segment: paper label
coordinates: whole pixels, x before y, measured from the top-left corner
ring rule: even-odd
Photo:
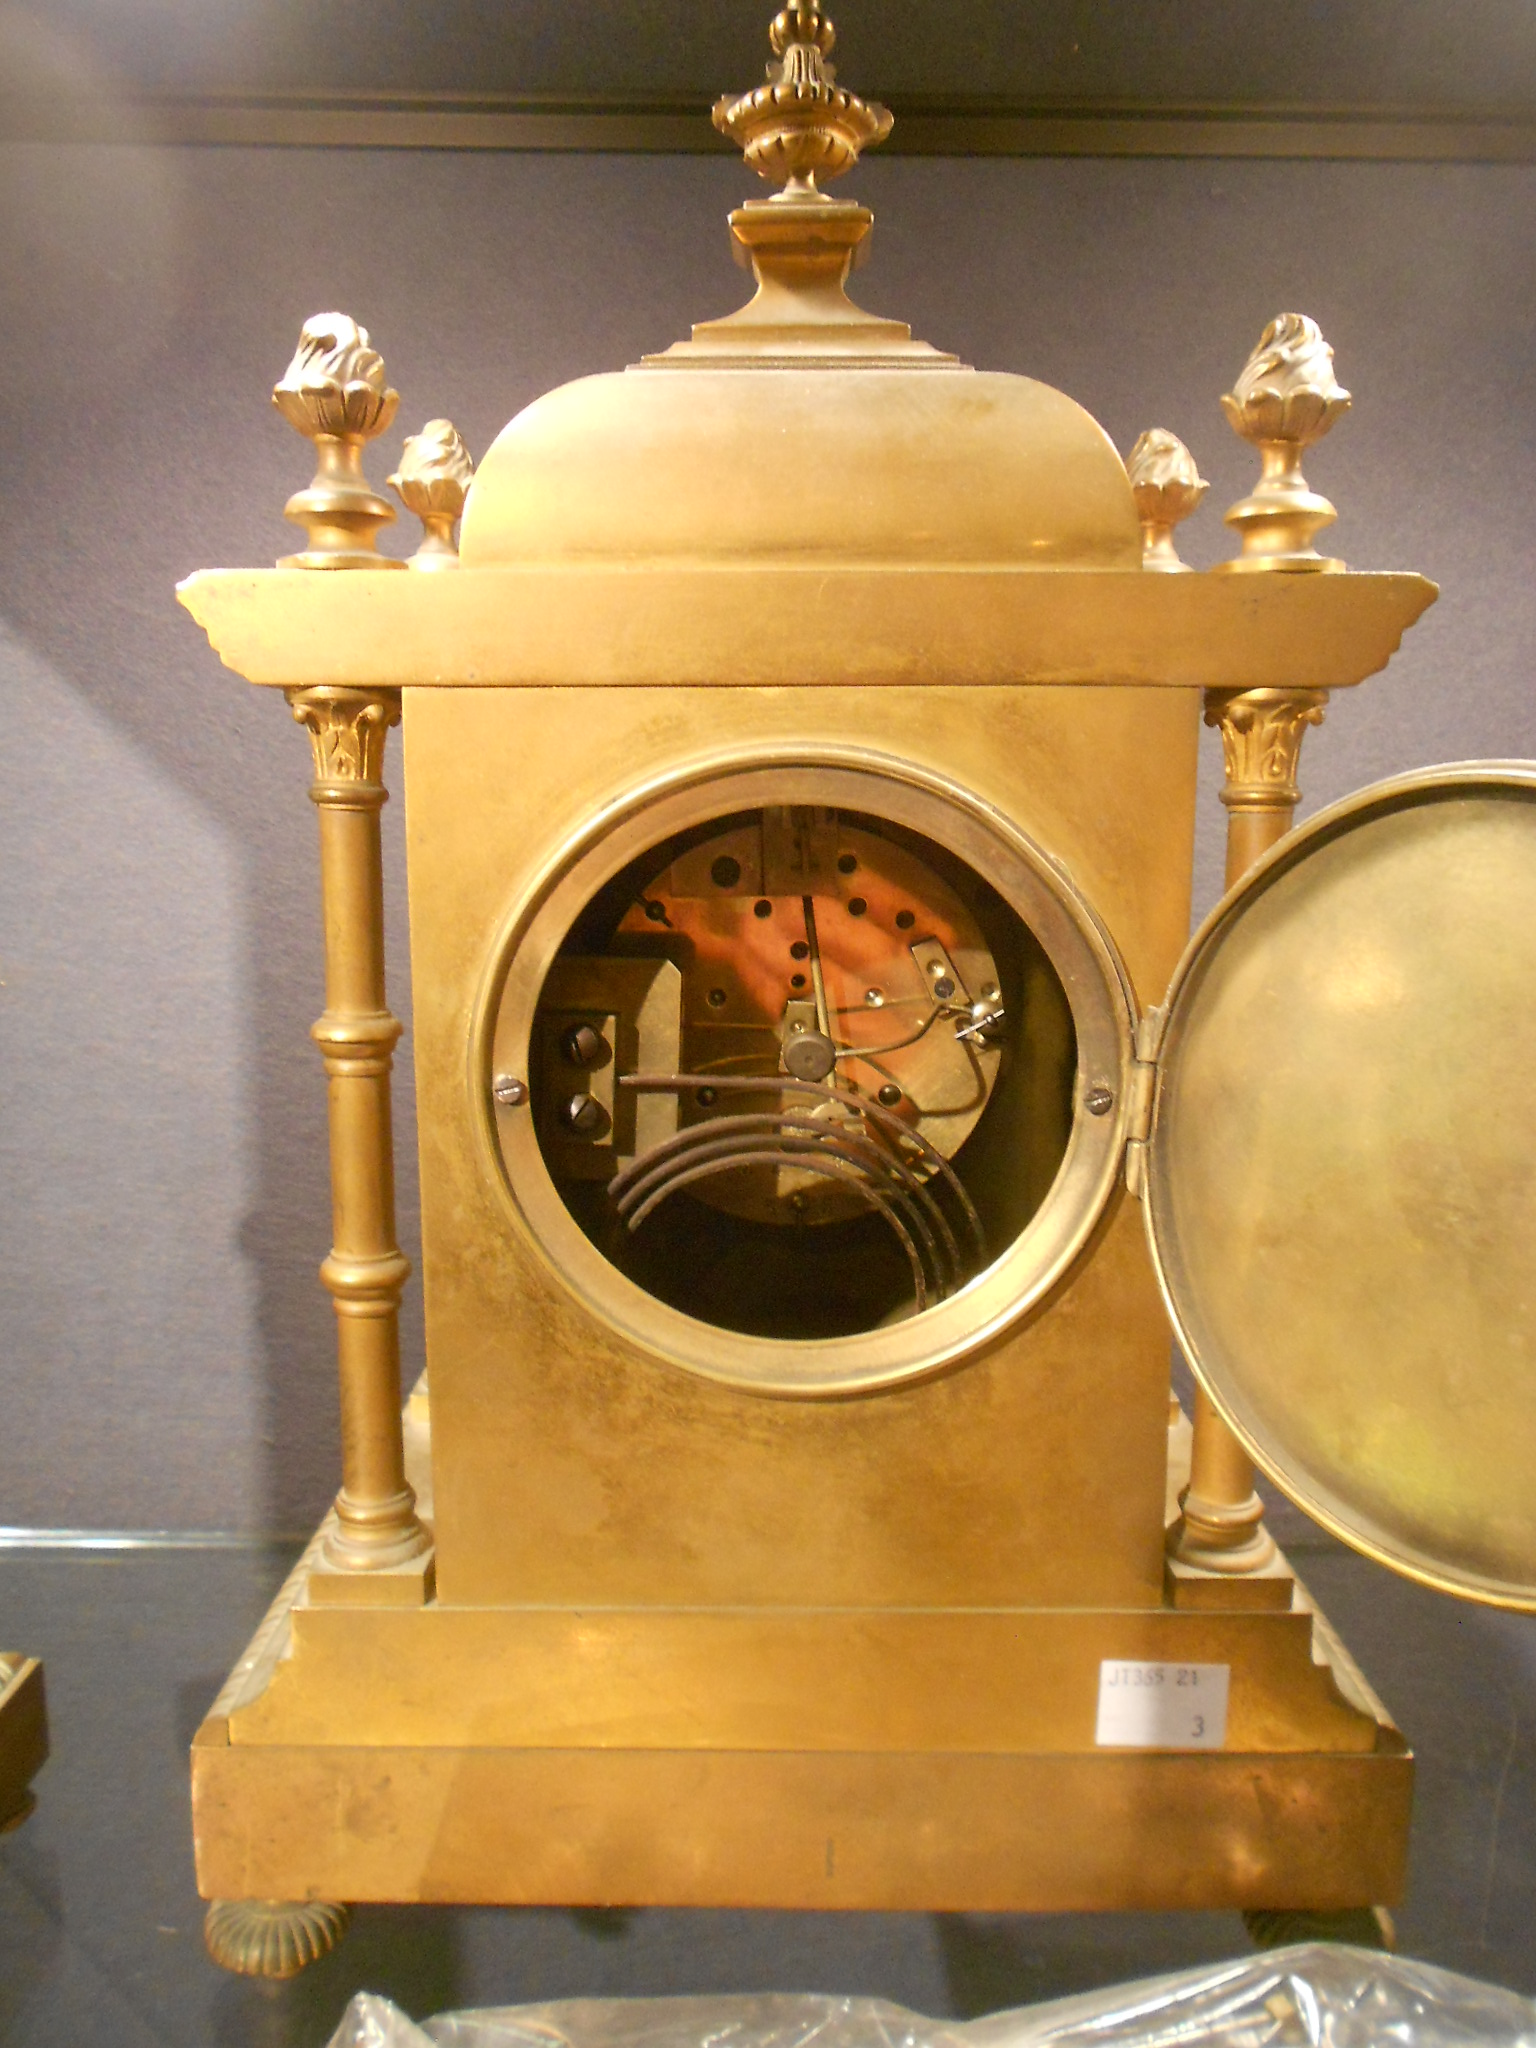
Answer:
[[[1104,1660],[1100,1666],[1096,1743],[1101,1746],[1172,1749],[1220,1749],[1225,1743],[1230,1673],[1228,1664],[1178,1664]]]

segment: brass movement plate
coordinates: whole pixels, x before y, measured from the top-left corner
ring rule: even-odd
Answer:
[[[1218,906],[1191,944],[1171,987],[1149,1161],[1147,1216],[1164,1292],[1191,1364],[1258,1462],[1303,1508],[1355,1547],[1424,1583],[1497,1604],[1536,1609],[1536,1302],[1531,1254],[1536,1240],[1536,768],[1476,762],[1379,783],[1321,814],[1279,847]]]

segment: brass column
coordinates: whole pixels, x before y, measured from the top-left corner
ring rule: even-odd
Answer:
[[[1333,376],[1333,354],[1313,320],[1285,312],[1270,323],[1223,405],[1229,424],[1261,454],[1261,477],[1252,494],[1229,508],[1224,520],[1241,538],[1241,552],[1212,573],[1339,573],[1344,563],[1319,555],[1312,541],[1337,515],[1330,501],[1313,491],[1301,471],[1301,455],[1324,436],[1352,402]],[[1221,731],[1226,775],[1221,799],[1228,812],[1225,884],[1229,890],[1290,828],[1299,794],[1295,774],[1305,730],[1323,720],[1326,691],[1301,687],[1206,692],[1205,721]],[[1255,1489],[1253,1464],[1202,1388],[1195,1397],[1190,1481],[1169,1543],[1173,1555],[1186,1564],[1235,1574],[1260,1569],[1276,1554]]]
[[[1321,723],[1328,693],[1318,690],[1261,689],[1243,692],[1206,692],[1205,721],[1221,730],[1226,776],[1220,799],[1229,811],[1225,881],[1228,889],[1290,829],[1299,792],[1294,776],[1306,727]],[[1255,1490],[1253,1464],[1202,1388],[1195,1395],[1190,1480],[1173,1540],[1173,1554],[1184,1563],[1227,1572],[1255,1571],[1275,1555],[1274,1542],[1262,1525],[1263,1505]]]
[[[309,793],[319,810],[327,1006],[312,1030],[327,1071],[334,1247],[320,1269],[337,1313],[343,1483],[336,1501],[337,1525],[325,1542],[326,1563],[347,1571],[403,1564],[429,1547],[403,1470],[398,1303],[411,1266],[396,1245],[390,1083],[392,1052],[402,1029],[385,1005],[380,809],[387,796],[381,780],[386,729],[400,719],[398,692],[319,687],[288,692],[294,716],[312,735],[316,777]]]

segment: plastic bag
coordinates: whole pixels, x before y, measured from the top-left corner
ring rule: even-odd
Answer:
[[[1519,1995],[1424,1964],[1362,1949],[1313,1942],[963,2022],[933,2020],[879,2000],[805,1995],[769,1995],[573,2000],[445,2014],[416,2025],[385,1999],[361,1993],[352,2002],[328,2048],[1536,2048],[1536,2005]]]

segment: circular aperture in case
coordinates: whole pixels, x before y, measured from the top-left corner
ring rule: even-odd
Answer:
[[[1017,1238],[1050,1191],[1071,1136],[1077,1046],[1063,984],[1027,925],[980,874],[921,834],[862,812],[809,806],[768,806],[721,817],[653,845],[591,898],[566,934],[539,993],[530,1050],[531,1103],[541,1154],[567,1210],[606,1259],[655,1298],[704,1323],[752,1335],[813,1341],[870,1331],[919,1315],[955,1294]]]

